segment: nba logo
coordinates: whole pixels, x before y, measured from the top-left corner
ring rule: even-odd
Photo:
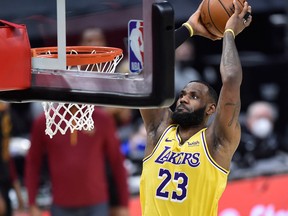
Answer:
[[[130,72],[135,73],[141,72],[143,70],[144,56],[144,47],[143,26],[143,21],[141,20],[130,20],[128,24],[128,48],[129,68]]]

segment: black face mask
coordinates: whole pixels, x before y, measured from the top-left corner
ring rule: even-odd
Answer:
[[[172,115],[172,116],[173,123],[179,124],[182,128],[183,127],[197,126],[204,122],[204,116],[206,107],[202,107],[204,108],[198,108],[200,109],[193,111],[195,112],[181,112],[177,111],[177,107],[175,110]]]

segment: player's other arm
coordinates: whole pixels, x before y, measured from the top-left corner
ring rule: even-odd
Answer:
[[[177,48],[186,40],[190,37],[197,35],[200,36],[205,37],[212,40],[216,40],[221,39],[207,31],[202,22],[200,16],[201,18],[201,8],[203,3],[201,3],[198,7],[196,11],[191,15],[184,25],[175,30],[175,48]]]
[[[159,138],[166,128],[171,122],[170,123],[171,110],[168,108],[161,108],[157,109],[140,109],[140,113],[143,120],[144,126],[146,130],[147,134],[147,143],[145,151],[145,156],[147,156],[151,153]]]

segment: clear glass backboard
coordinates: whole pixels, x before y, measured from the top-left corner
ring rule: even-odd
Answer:
[[[2,2],[1,11],[1,18],[13,22],[26,25],[28,30],[31,48],[48,47],[57,47],[57,58],[37,58],[31,57],[32,64],[31,75],[31,88],[20,90],[0,91],[0,100],[12,102],[48,101],[55,101],[79,103],[85,103],[126,107],[149,107],[170,106],[174,100],[174,9],[167,1],[143,0],[126,1],[122,0],[100,1],[92,1],[84,0],[80,1],[50,0],[43,1],[31,0],[24,1],[18,0],[13,0],[16,4],[6,1]],[[123,57],[113,73],[99,73],[94,71],[68,70],[66,59],[66,46],[80,46],[82,36],[86,29],[100,29],[104,33],[106,46],[119,48],[123,50]],[[15,5],[19,8],[18,13],[14,12]],[[133,45],[133,41],[138,44]]]

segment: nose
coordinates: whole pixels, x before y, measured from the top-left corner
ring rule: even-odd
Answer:
[[[179,102],[182,103],[188,103],[188,97],[184,95],[183,95],[179,98]]]

